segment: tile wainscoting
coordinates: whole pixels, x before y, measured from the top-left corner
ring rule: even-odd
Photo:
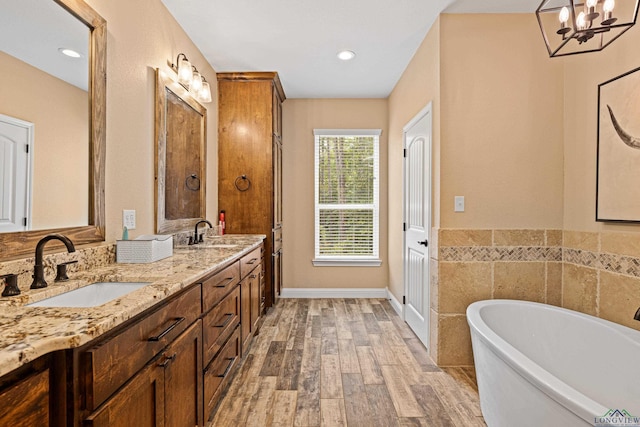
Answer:
[[[431,315],[432,329],[430,355],[441,366],[464,366],[473,364],[470,336],[465,314],[466,307],[473,302],[486,299],[516,299],[547,303],[576,310],[639,329],[640,324],[632,318],[640,302],[640,234],[627,233],[521,229],[517,230],[478,230],[440,229],[433,232],[437,239],[431,250]]]

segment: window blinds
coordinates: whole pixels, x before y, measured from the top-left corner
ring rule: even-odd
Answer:
[[[349,259],[368,258],[379,258],[379,130],[315,130],[315,258]]]

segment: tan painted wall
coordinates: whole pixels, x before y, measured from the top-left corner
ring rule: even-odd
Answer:
[[[383,288],[387,286],[388,269],[387,254],[387,164],[388,112],[386,99],[287,99],[283,105],[283,281],[284,288]],[[311,262],[314,257],[314,128],[328,129],[369,128],[383,129],[380,139],[380,205],[380,254],[383,264],[379,267],[314,267]]]
[[[561,228],[563,201],[563,108],[562,63],[548,60],[534,14],[480,14],[458,15],[448,14],[441,17],[442,151],[441,228]],[[465,213],[453,213],[453,200],[456,195],[465,196]]]
[[[154,217],[154,117],[155,69],[160,68],[170,76],[175,76],[166,61],[174,62],[178,53],[183,52],[211,84],[213,102],[205,105],[208,110],[207,135],[207,217],[215,219],[217,210],[217,89],[215,72],[165,7],[160,0],[142,0],[133,2],[122,0],[107,1],[88,0],[89,4],[106,19],[108,32],[107,61],[107,121],[106,180],[106,222],[107,242],[112,242],[122,234],[122,209],[133,209],[137,210],[137,229],[129,233],[131,237],[155,232]]]
[[[564,83],[565,103],[564,107],[565,125],[564,141],[565,175],[564,230],[595,231],[611,231],[640,232],[640,225],[617,225],[595,222],[597,127],[597,105],[598,85],[608,80],[640,66],[638,46],[640,42],[640,28],[636,25],[624,34],[610,46],[600,52],[569,57],[564,60]]]
[[[562,63],[549,61],[543,46],[526,48],[541,40],[534,15],[443,14],[433,26],[389,98],[390,122],[390,156],[389,189],[402,188],[401,129],[429,101],[434,100],[433,171],[433,226],[446,228],[561,228],[563,204],[563,115]],[[390,191],[390,284],[395,297],[402,296],[402,236],[394,232],[402,221],[402,195],[400,191]],[[458,195],[465,196],[465,213],[453,213],[453,198]]]
[[[437,19],[398,82],[388,99],[389,103],[389,177],[388,181],[389,197],[389,289],[400,301],[403,294],[403,267],[402,263],[403,241],[402,229],[403,215],[403,197],[402,193],[403,183],[402,131],[404,126],[430,102],[432,102],[433,131],[432,148],[433,169],[432,175],[433,222],[436,226],[439,222],[440,163],[440,19]]]
[[[472,364],[468,328],[463,310],[452,312],[446,301],[459,300],[458,283],[446,268],[453,263],[444,262],[439,253],[438,230],[463,229],[536,229],[544,235],[546,229],[561,229],[563,220],[563,73],[562,62],[550,62],[542,44],[534,15],[457,15],[443,14],[430,31],[389,98],[390,124],[390,153],[389,176],[390,200],[390,289],[398,300],[402,295],[402,235],[393,231],[402,220],[402,193],[391,189],[402,189],[402,157],[394,155],[402,146],[401,129],[428,101],[433,101],[433,223],[430,271],[431,309],[430,354],[440,365]],[[537,274],[535,285],[546,284],[546,263],[537,262],[535,271],[527,271],[526,277]],[[465,213],[453,213],[454,196],[465,196]],[[525,263],[509,270],[516,288],[521,282],[518,270]],[[492,284],[471,272],[473,278],[488,287]],[[467,298],[474,299],[472,293],[460,292]]]
[[[30,122],[34,124],[33,170],[32,225],[33,230],[88,224],[88,97],[87,92],[0,51],[0,67],[8,78],[0,80],[0,113],[9,116]]]

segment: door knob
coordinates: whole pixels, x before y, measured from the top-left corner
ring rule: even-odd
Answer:
[[[424,241],[418,241],[417,243],[426,247],[428,247],[428,242],[426,238]]]

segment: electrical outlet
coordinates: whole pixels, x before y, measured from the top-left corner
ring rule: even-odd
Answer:
[[[134,210],[123,210],[123,227],[127,227],[128,230],[134,230],[136,227],[136,211]]]

